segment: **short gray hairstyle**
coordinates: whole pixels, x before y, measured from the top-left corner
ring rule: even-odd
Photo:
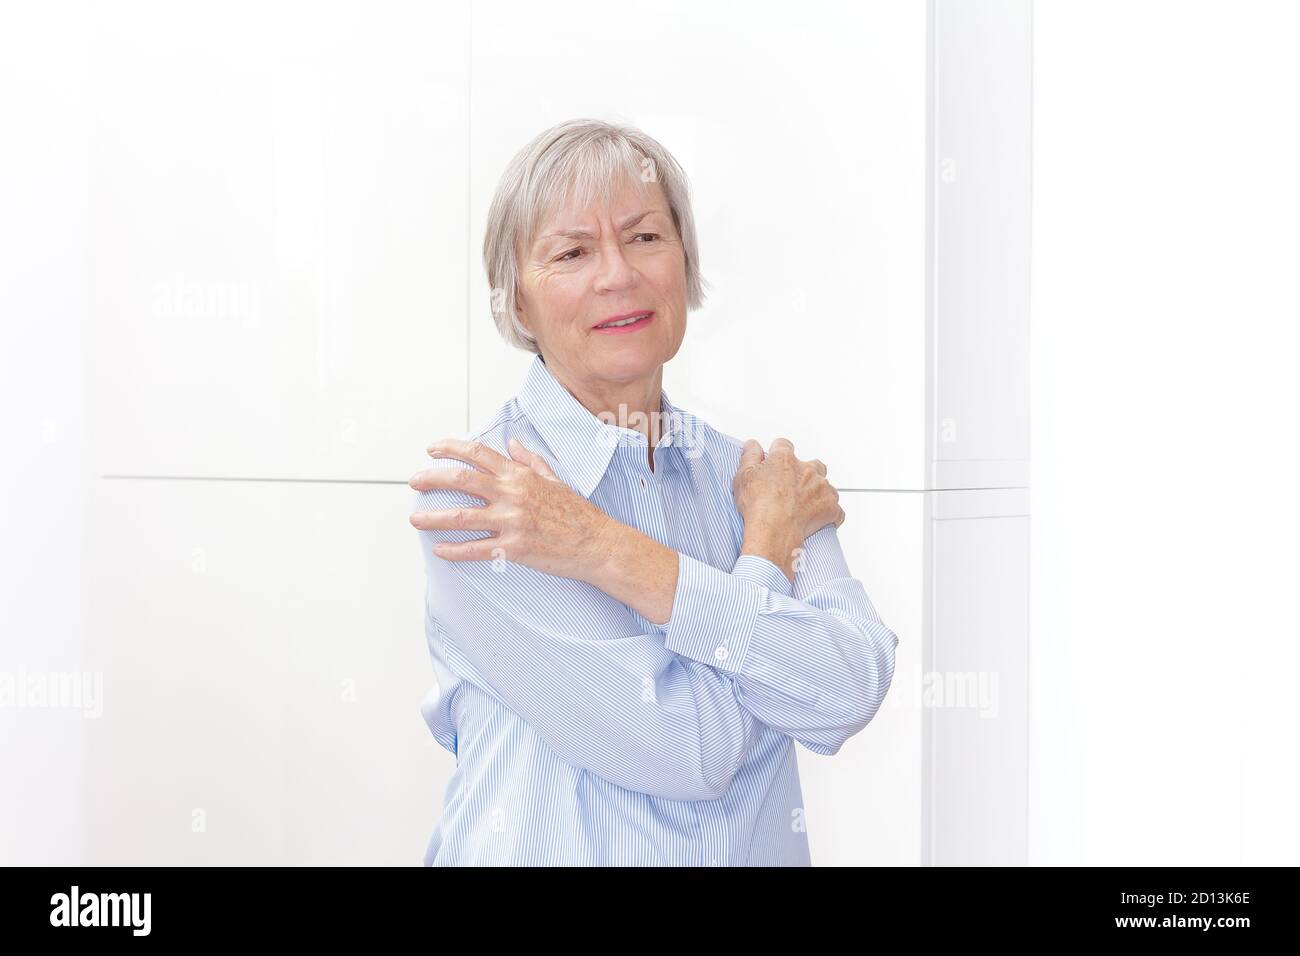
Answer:
[[[539,352],[535,338],[520,325],[515,307],[519,272],[519,251],[530,248],[545,217],[569,199],[581,208],[599,199],[609,204],[627,179],[643,183],[657,181],[663,190],[684,251],[687,310],[702,306],[707,284],[700,274],[698,248],[687,178],[677,161],[659,142],[637,129],[593,119],[572,119],[540,133],[514,156],[501,178],[488,215],[483,247],[484,263],[491,291],[491,305],[497,328],[507,342],[528,352]]]

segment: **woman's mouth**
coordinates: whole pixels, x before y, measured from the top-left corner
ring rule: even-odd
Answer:
[[[609,318],[601,324],[594,327],[593,330],[605,334],[615,334],[635,332],[649,325],[653,320],[655,313],[651,311],[639,311]]]

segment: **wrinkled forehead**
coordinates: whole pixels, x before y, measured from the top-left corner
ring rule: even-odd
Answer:
[[[648,209],[658,209],[666,214],[671,213],[662,188],[654,179],[644,180],[639,176],[626,172],[613,178],[598,182],[579,180],[569,182],[549,196],[543,196],[538,205],[536,216],[523,243],[529,249],[542,235],[565,230],[598,230],[600,221],[607,218],[617,222]]]

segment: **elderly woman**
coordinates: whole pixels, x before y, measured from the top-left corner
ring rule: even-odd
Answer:
[[[874,717],[891,683],[897,641],[846,564],[836,530],[845,517],[822,462],[798,459],[789,440],[740,442],[671,403],[662,386],[663,366],[677,354],[703,286],[686,178],[675,159],[655,140],[635,129],[584,120],[563,123],[537,137],[511,160],[489,212],[483,252],[498,328],[510,343],[536,354],[520,389],[481,429],[428,447],[434,463],[411,478],[427,572],[426,633],[437,681],[421,708],[434,736],[457,757],[442,813],[426,851],[425,865],[806,865],[810,863],[794,743],[830,755]]]

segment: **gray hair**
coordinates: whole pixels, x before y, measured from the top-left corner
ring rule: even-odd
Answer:
[[[696,309],[702,304],[707,283],[700,274],[698,250],[687,177],[673,156],[653,138],[634,128],[591,119],[573,119],[557,125],[539,134],[516,154],[502,176],[488,214],[482,253],[492,296],[491,305],[497,328],[507,342],[528,352],[539,352],[535,338],[520,325],[515,307],[519,272],[518,250],[530,248],[544,217],[568,200],[583,208],[597,199],[610,204],[625,181],[660,183],[684,250],[687,309]]]

